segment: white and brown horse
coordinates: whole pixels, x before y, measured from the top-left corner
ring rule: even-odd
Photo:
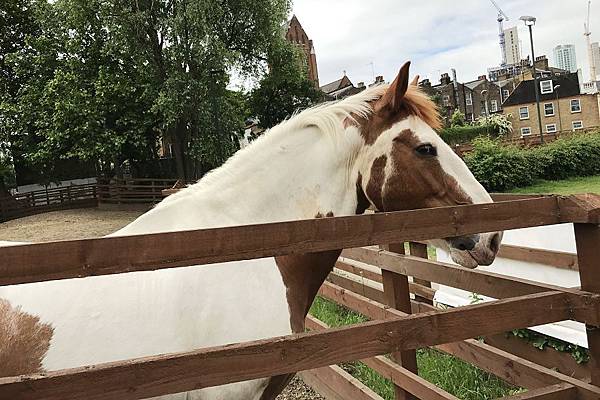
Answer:
[[[339,102],[322,105],[305,111],[277,126],[197,183],[166,199],[156,207],[113,235],[117,236],[359,214],[370,206],[379,211],[389,211],[490,202],[491,198],[459,158],[433,131],[439,127],[438,115],[432,102],[413,85],[408,84],[408,62],[392,84],[371,89]],[[200,266],[0,287],[0,377],[54,370],[284,335],[304,331],[304,319],[318,289],[338,258],[340,251],[325,252],[227,263],[205,267]],[[274,399],[291,376],[279,376],[161,397],[165,399]],[[448,238],[434,243],[450,252],[455,261],[469,268],[493,262],[502,234],[492,233],[469,237]]]

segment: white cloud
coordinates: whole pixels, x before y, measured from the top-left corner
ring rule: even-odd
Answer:
[[[392,80],[399,68],[407,59],[413,62],[412,72],[437,82],[440,72],[450,72],[450,68],[457,68],[459,81],[472,80],[485,73],[488,67],[497,65],[501,57],[498,41],[497,13],[489,0],[372,0],[295,0],[293,10],[315,45],[321,85],[339,78],[345,69],[353,82],[372,82],[371,62],[373,62],[376,75],[384,75],[387,80]],[[587,12],[587,0],[496,0],[511,19],[504,26],[518,26],[523,55],[530,54],[528,31],[518,18],[522,15],[535,15],[538,20],[534,30],[536,55],[546,54],[553,65],[552,48],[559,44],[575,44],[578,65],[583,71],[584,77],[588,77],[588,64],[587,51],[583,34],[583,25]],[[594,0],[591,24],[593,41],[600,41],[600,0]]]

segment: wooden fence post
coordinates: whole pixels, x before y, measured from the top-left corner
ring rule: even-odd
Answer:
[[[600,294],[600,225],[590,224],[578,224],[574,224],[579,270],[582,290]],[[596,386],[600,386],[600,327],[594,326],[586,326],[587,332],[588,345],[590,356],[591,383]]]
[[[387,305],[405,313],[411,313],[411,303],[408,276],[399,274],[390,271],[382,270],[382,277],[384,292],[384,297]],[[417,372],[416,351],[413,350],[392,353],[391,358],[401,366],[416,374]],[[400,387],[395,384],[395,396],[396,400],[417,400],[417,398]],[[386,250],[400,254],[405,254],[405,250],[404,243],[392,244],[380,246]]]
[[[428,250],[427,245],[422,243],[409,242],[410,255],[423,258],[428,260]],[[426,287],[431,288],[431,282],[417,278],[413,278],[414,282],[421,285]],[[433,305],[433,300],[427,299],[420,296],[415,295],[415,299],[418,301]]]

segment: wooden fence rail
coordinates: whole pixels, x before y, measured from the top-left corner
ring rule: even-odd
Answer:
[[[99,179],[98,184],[98,199],[100,204],[154,204],[160,202],[163,198],[162,190],[171,188],[177,181],[177,179],[139,178],[133,178],[131,179],[113,179],[111,180]]]
[[[21,193],[6,197],[0,197],[0,222],[45,212],[76,208],[93,207],[97,205],[97,193],[95,184],[86,184],[82,185],[73,185]]]
[[[318,388],[325,385],[333,398],[379,399],[338,368],[328,366],[342,362],[361,359],[396,384],[396,399],[456,399],[451,395],[420,379],[410,351],[431,346],[475,364],[528,391],[507,399],[600,399],[600,302],[600,273],[596,267],[600,254],[600,196],[548,196],[486,204],[366,215],[138,236],[56,242],[0,248],[0,285],[175,267],[346,248],[338,265],[339,269],[321,289],[322,294],[375,320],[365,323],[331,330],[311,318],[307,325],[316,331],[282,337],[44,373],[40,375],[0,378],[0,399],[139,399],[246,380],[318,368],[331,381],[325,382],[309,371],[304,375]],[[427,260],[421,244],[409,245],[412,254],[405,256],[403,242],[560,223],[574,222],[577,242],[577,260],[582,282],[582,290],[558,287]],[[591,358],[588,370],[592,383],[584,382],[469,338],[495,335],[508,330],[576,319],[587,324]],[[440,311],[430,304],[433,294],[430,281],[486,294],[499,300]],[[358,288],[351,277],[363,268],[375,284],[361,295],[354,293]],[[367,269],[348,264],[345,258],[372,265]],[[391,243],[386,250],[356,247]],[[382,354],[393,354],[393,360],[382,358]]]

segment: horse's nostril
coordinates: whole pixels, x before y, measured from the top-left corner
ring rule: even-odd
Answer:
[[[475,246],[479,238],[478,234],[473,236],[456,237],[448,239],[451,246],[459,250],[463,251],[468,250],[472,250]]]
[[[491,251],[494,253],[495,253],[499,250],[500,242],[500,235],[499,233],[495,233],[491,238],[489,246]]]

